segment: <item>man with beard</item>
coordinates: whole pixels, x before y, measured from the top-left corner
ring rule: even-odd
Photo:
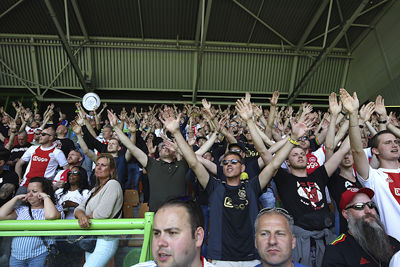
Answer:
[[[383,225],[378,217],[375,203],[371,201],[374,195],[374,191],[368,188],[351,188],[343,193],[340,203],[340,208],[343,215],[348,223],[348,232],[341,235],[326,248],[323,261],[322,266],[364,266],[387,266],[394,253],[400,249],[400,242],[385,233]]]

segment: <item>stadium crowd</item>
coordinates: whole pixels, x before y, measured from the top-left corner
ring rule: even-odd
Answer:
[[[80,103],[76,103],[76,118],[69,118],[51,103],[43,113],[39,111],[36,101],[29,108],[13,101],[13,117],[0,106],[0,220],[14,219],[23,220],[77,219],[81,228],[89,228],[92,219],[122,218],[128,215],[123,213],[124,191],[137,190],[140,196],[140,205],[156,213],[153,241],[153,261],[137,266],[360,266],[397,266],[400,235],[400,228],[396,226],[400,219],[400,136],[399,119],[393,111],[388,114],[381,96],[361,107],[356,93],[350,94],[344,89],[340,89],[339,95],[331,92],[328,111],[315,110],[310,104],[304,103],[296,110],[291,107],[278,107],[279,92],[274,92],[266,109],[253,104],[249,92],[232,107],[216,106],[204,99],[201,106],[189,105],[154,105],[147,108],[125,107],[118,114],[104,103],[101,110],[86,111]],[[119,243],[115,237],[98,237],[92,250],[81,250],[72,244],[52,238],[28,237],[0,238],[0,264],[14,266],[44,266],[50,245],[55,245],[62,251],[56,260],[58,266],[79,266],[84,253],[86,261],[84,266],[105,266],[117,250]],[[191,235],[185,236],[185,225],[191,225]],[[165,230],[164,223],[172,226]]]

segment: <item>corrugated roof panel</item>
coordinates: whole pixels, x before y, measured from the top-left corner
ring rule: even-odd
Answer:
[[[229,92],[234,91],[243,92],[247,91],[256,92],[270,92],[276,90],[283,92],[288,91],[290,73],[291,69],[292,57],[288,56],[262,55],[213,53],[206,53],[203,60],[202,75],[199,90],[208,90],[222,92],[224,91]]]
[[[95,53],[95,65],[97,84],[98,88],[146,88],[171,89],[191,89],[192,83],[192,61],[193,57],[191,52],[181,52],[150,50],[127,49],[105,48],[96,48]]]

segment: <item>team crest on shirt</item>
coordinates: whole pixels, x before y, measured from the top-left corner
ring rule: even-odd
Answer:
[[[386,180],[386,182],[391,183],[395,182],[389,177],[387,177]]]
[[[386,180],[390,179],[392,181],[388,183],[390,191],[391,192],[393,197],[395,198],[399,205],[400,203],[400,173],[393,173],[385,172],[388,176],[388,177]]]
[[[297,192],[300,198],[300,200],[304,205],[311,206],[314,210],[318,210],[323,208],[324,206],[323,195],[318,184],[314,182],[309,181],[307,182],[297,182]]]
[[[246,199],[246,191],[241,189],[240,190],[239,188],[238,193],[239,198],[244,199]]]

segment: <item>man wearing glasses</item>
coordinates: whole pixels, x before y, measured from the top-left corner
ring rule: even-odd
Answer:
[[[325,252],[322,266],[352,266],[387,266],[394,253],[400,249],[400,242],[385,233],[384,227],[378,216],[378,212],[375,203],[370,200],[374,197],[374,191],[368,188],[351,188],[343,193],[340,202],[340,208],[343,215],[348,223],[348,231],[340,236],[327,247]]]
[[[305,266],[292,261],[292,251],[296,245],[296,239],[293,230],[294,220],[285,209],[279,208],[265,208],[260,211],[257,217],[254,225],[255,231],[255,245],[258,251],[260,257],[261,263],[254,267],[268,267],[272,266],[285,267],[305,267]]]
[[[16,193],[19,194],[26,193],[27,186],[29,181],[32,177],[44,177],[48,179],[53,179],[56,173],[57,167],[60,166],[66,170],[68,163],[63,153],[60,149],[57,149],[53,143],[55,139],[55,132],[53,128],[49,127],[41,132],[39,140],[40,145],[36,146],[31,146],[23,155],[16,164],[15,170],[19,177],[20,181],[20,187]],[[22,166],[27,163],[29,163],[23,176],[22,174]]]

